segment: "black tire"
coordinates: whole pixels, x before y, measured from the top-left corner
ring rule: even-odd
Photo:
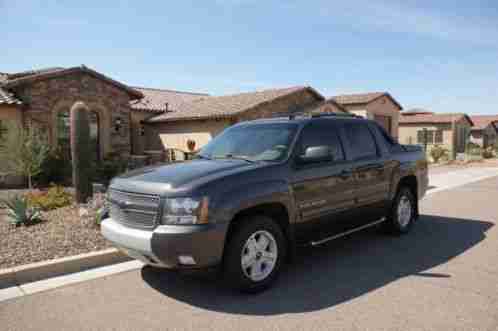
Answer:
[[[385,225],[389,233],[400,235],[408,233],[412,228],[418,216],[417,201],[410,188],[406,186],[401,186],[398,190],[392,204],[391,209],[388,214],[387,219]],[[398,213],[398,207],[403,199],[407,199],[410,203],[411,211],[410,216],[408,222],[401,222]]]
[[[223,272],[226,283],[231,287],[242,292],[249,293],[256,293],[267,289],[277,278],[280,272],[287,253],[286,239],[280,226],[269,217],[262,215],[255,215],[241,220],[229,237],[225,249],[223,265]],[[275,240],[278,252],[275,264],[270,274],[265,278],[259,281],[254,281],[246,275],[242,267],[241,262],[242,251],[248,239],[258,231],[266,231],[270,233]]]

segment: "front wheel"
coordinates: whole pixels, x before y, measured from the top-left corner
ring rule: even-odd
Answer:
[[[386,223],[390,231],[396,234],[401,234],[408,233],[416,220],[417,216],[417,202],[411,190],[407,187],[401,187],[398,191],[394,200],[394,202]]]
[[[286,255],[286,241],[280,226],[271,219],[265,216],[254,216],[241,221],[227,243],[224,261],[224,275],[227,282],[234,288],[244,292],[255,293],[266,289],[277,278]]]

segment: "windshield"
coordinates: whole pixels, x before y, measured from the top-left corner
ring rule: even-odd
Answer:
[[[257,161],[279,161],[285,159],[289,153],[290,145],[297,129],[297,125],[288,123],[276,123],[274,124],[248,125],[232,127],[224,131],[202,148],[198,154],[200,158],[208,158],[212,159],[221,158],[237,158],[246,160],[250,162]]]

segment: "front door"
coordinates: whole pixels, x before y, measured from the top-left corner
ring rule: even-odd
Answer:
[[[297,155],[302,154],[307,147],[324,145],[328,145],[333,155],[333,161],[302,165],[295,163],[292,181],[292,185],[297,206],[300,216],[300,220],[296,225],[296,236],[299,241],[307,241],[311,239],[320,239],[336,233],[344,231],[345,225],[344,221],[346,214],[353,206],[353,199],[354,181],[352,173],[351,162],[346,160],[343,148],[338,136],[337,128],[331,120],[323,122],[314,122],[309,124],[302,130],[297,147]]]

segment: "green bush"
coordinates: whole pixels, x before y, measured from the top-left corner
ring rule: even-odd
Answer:
[[[38,208],[32,206],[31,207],[26,196],[17,195],[11,198],[1,201],[1,203],[7,210],[7,217],[14,225],[18,226],[23,225],[28,226],[39,222],[42,220],[40,212]]]
[[[104,160],[100,162],[95,163],[93,167],[93,173],[92,177],[94,181],[99,182],[103,184],[108,185],[111,179],[127,171],[128,161],[117,157],[112,157]]]
[[[482,148],[477,144],[472,142],[468,142],[466,146],[466,153],[473,156],[481,156],[482,152]]]
[[[44,211],[48,211],[67,206],[72,204],[74,200],[73,196],[62,187],[53,185],[46,191],[42,191],[38,190],[32,191],[26,194],[27,200],[31,206],[38,208]]]
[[[64,155],[64,154],[59,148],[58,150],[51,152],[47,158],[42,165],[42,170],[40,174],[35,177],[35,181],[38,186],[43,186],[45,187],[51,183],[54,183],[60,185],[72,185],[72,167],[70,158]]]
[[[449,153],[448,149],[444,147],[439,145],[435,145],[430,151],[430,154],[434,162],[437,163],[443,158],[447,158]]]
[[[494,157],[494,150],[493,146],[490,146],[482,150],[482,157],[487,159],[490,158]]]

